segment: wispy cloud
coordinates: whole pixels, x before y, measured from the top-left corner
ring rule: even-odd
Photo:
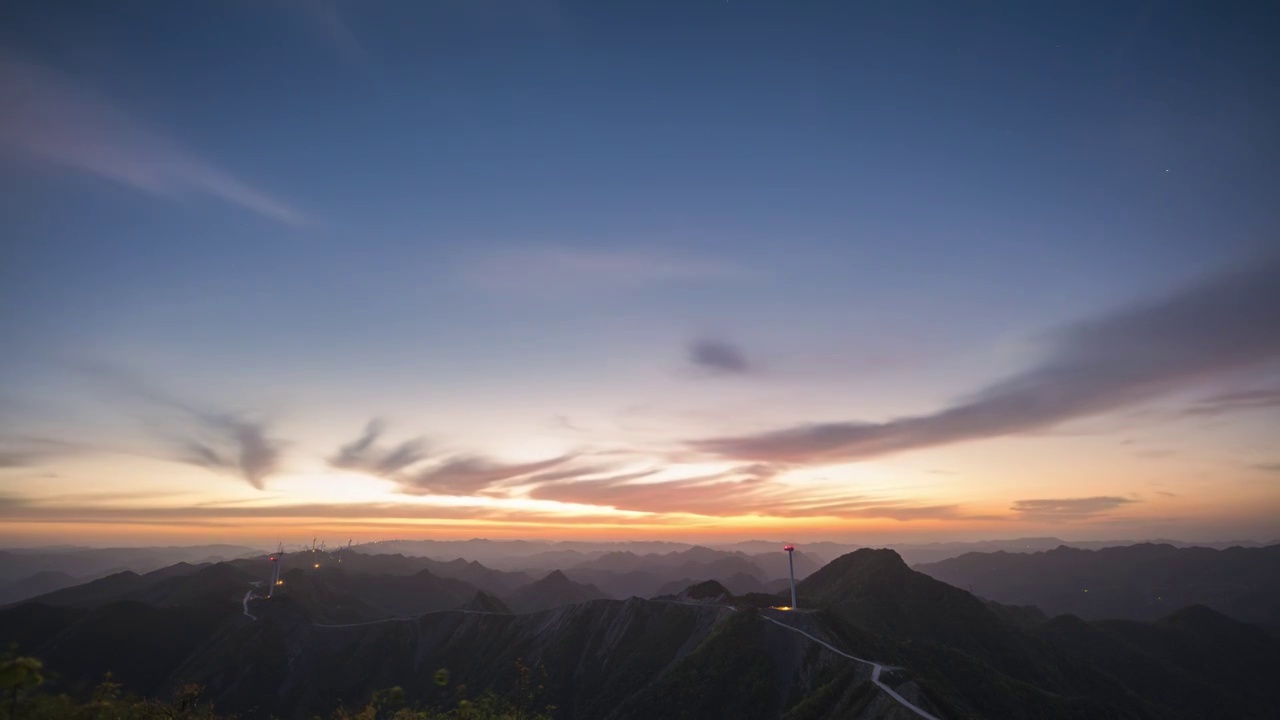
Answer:
[[[693,341],[687,347],[688,361],[694,366],[709,373],[719,375],[734,375],[747,374],[752,368],[746,356],[739,347],[726,341],[712,338],[701,338]]]
[[[1023,519],[1049,521],[1065,521],[1090,518],[1107,513],[1123,506],[1137,502],[1129,498],[1110,496],[1063,499],[1032,499],[1015,501],[1011,509]]]
[[[263,489],[265,479],[278,469],[281,452],[281,442],[269,436],[266,425],[233,415],[216,413],[194,413],[190,417],[197,422],[190,435],[173,439],[182,450],[176,459],[213,470],[230,472],[241,476],[257,489]]]
[[[958,505],[922,505],[899,499],[867,496],[830,495],[788,487],[774,481],[785,468],[763,464],[754,464],[730,469],[722,472],[669,480],[653,480],[654,470],[622,472],[607,476],[546,483],[530,488],[529,496],[536,499],[587,505],[607,506],[615,509],[660,514],[689,514],[717,517],[736,516],[886,518],[904,521],[924,519],[966,519]],[[529,478],[530,484],[540,478]]]
[[[329,461],[332,466],[341,469],[352,470],[382,477],[394,477],[403,470],[428,458],[426,440],[420,437],[407,440],[389,448],[380,447],[377,443],[386,430],[386,424],[377,418],[369,422],[360,437],[341,448]]]
[[[77,455],[90,451],[87,447],[81,444],[48,438],[21,436],[19,437],[0,437],[0,470],[14,468],[26,468],[39,465],[51,460],[70,455]]]
[[[145,126],[105,98],[74,84],[52,69],[0,52],[0,145],[40,160],[95,175],[156,195],[198,194],[214,197],[283,223],[298,225],[308,222],[301,212],[202,159],[173,140]]]
[[[1276,409],[1280,408],[1280,388],[1259,388],[1248,390],[1221,394],[1203,399],[1186,408],[1185,413],[1191,415],[1215,416],[1234,412]]]
[[[1280,257],[1242,271],[1221,275],[1162,299],[1132,307],[1060,331],[1052,337],[1047,358],[1029,369],[985,388],[971,398],[929,415],[904,418],[881,423],[853,422],[810,424],[757,435],[717,438],[692,443],[696,449],[722,457],[758,461],[823,462],[856,459],[974,439],[995,437],[1050,427],[1071,419],[1097,414],[1280,357]]]
[[[459,495],[473,495],[492,489],[495,485],[541,472],[569,462],[574,456],[564,455],[535,462],[521,463],[505,463],[477,455],[467,455],[449,459],[402,479],[403,491],[413,494]]]
[[[168,459],[240,476],[256,489],[263,489],[266,478],[278,471],[284,443],[271,435],[266,423],[243,414],[219,410],[176,398],[134,375],[115,367],[99,364],[84,367],[85,371],[105,388],[122,396],[139,415],[152,418],[152,428],[156,439],[166,446]]]
[[[745,273],[740,267],[722,260],[675,255],[656,251],[573,249],[549,247],[536,247],[501,251],[464,262],[461,269],[463,275],[470,283],[488,290],[559,292],[587,289],[636,289],[658,285],[741,276]]]
[[[370,56],[363,44],[344,19],[339,9],[337,0],[288,0],[287,5],[298,13],[348,62],[366,68],[371,67]]]
[[[1263,472],[1276,473],[1280,473],[1280,462],[1274,463],[1262,463],[1253,465],[1252,468]]]

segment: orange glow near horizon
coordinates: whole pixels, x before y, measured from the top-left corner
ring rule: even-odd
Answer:
[[[299,542],[316,536],[361,542],[396,539],[664,540],[714,542],[772,538],[800,542],[828,539],[976,539],[1050,536],[1077,539],[1225,538],[1248,526],[1265,541],[1280,503],[1280,490],[1245,475],[1231,494],[1221,493],[1187,469],[1171,464],[1142,490],[1119,496],[1110,488],[1153,471],[1105,454],[1076,461],[1068,450],[1084,442],[1070,437],[969,445],[886,461],[791,469],[772,476],[744,481],[723,474],[735,468],[726,464],[672,463],[659,472],[602,489],[589,478],[577,482],[584,490],[563,500],[539,497],[540,484],[518,485],[470,495],[409,495],[391,480],[354,472],[313,469],[271,477],[262,491],[223,476],[213,483],[207,470],[142,458],[72,459],[55,479],[21,478],[9,487],[13,500],[0,506],[0,542],[9,545],[143,545],[228,543],[273,548],[278,541]],[[138,490],[111,494],[90,492],[98,480]],[[1024,467],[1041,467],[1034,490],[1025,488]],[[946,475],[920,470],[934,465],[955,468]],[[1069,498],[1020,505],[1023,498]]]

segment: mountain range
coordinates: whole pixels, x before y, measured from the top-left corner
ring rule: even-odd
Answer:
[[[1191,605],[1201,604],[1241,621],[1280,627],[1280,544],[1264,547],[1233,547],[1221,550],[1163,544],[1142,544],[1089,550],[1061,547],[1037,553],[971,553],[936,563],[916,565],[916,569],[946,583],[969,590],[980,596],[1006,604],[1034,605],[1050,615],[1073,614],[1088,620],[1115,619],[1154,620]]]
[[[1153,622],[1084,619],[986,600],[911,568],[892,550],[861,549],[838,557],[799,582],[800,611],[771,609],[789,602],[789,594],[739,594],[711,579],[663,597],[616,600],[558,570],[536,579],[471,562],[457,563],[396,555],[290,553],[272,598],[265,598],[266,558],[199,564],[182,563],[148,573],[120,573],[0,610],[0,637],[57,669],[56,691],[84,693],[108,671],[129,691],[149,696],[170,694],[185,683],[200,683],[218,708],[245,718],[304,718],[363,702],[377,689],[398,686],[414,704],[431,705],[447,701],[431,676],[446,667],[454,684],[509,693],[520,681],[519,666],[537,669],[545,700],[563,720],[606,718],[918,718],[917,710],[938,718],[1268,718],[1280,715],[1280,689],[1266,679],[1280,672],[1280,642],[1266,632],[1199,604],[1173,610]],[[465,573],[494,590],[455,577]]]
[[[192,563],[214,562],[260,555],[261,550],[235,545],[206,545],[186,547],[91,548],[72,546],[37,548],[16,548],[0,550],[0,605],[18,601],[120,572],[145,573],[181,562]]]

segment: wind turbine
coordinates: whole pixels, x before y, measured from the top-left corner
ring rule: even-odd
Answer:
[[[794,564],[793,555],[796,547],[793,544],[787,543],[783,549],[788,553],[789,563],[790,584],[791,594],[791,610],[797,609],[797,600],[794,573]]]
[[[271,578],[267,597],[269,598],[273,596],[275,588],[281,584],[279,577],[284,554],[283,544],[280,542],[276,553],[269,556],[269,561],[272,565]]]

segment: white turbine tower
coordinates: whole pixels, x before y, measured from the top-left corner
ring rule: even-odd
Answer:
[[[272,565],[271,578],[268,591],[268,598],[272,597],[276,588],[280,583],[279,577],[284,554],[283,545],[280,544],[276,553],[268,557]]]
[[[783,549],[788,553],[789,563],[790,584],[791,594],[791,610],[797,609],[797,600],[795,584],[794,569],[794,559],[793,561],[795,546],[792,544],[786,544]]]

